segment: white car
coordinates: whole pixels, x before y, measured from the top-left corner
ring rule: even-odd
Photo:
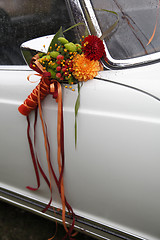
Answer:
[[[77,133],[77,145],[75,149],[75,131],[74,127],[75,115],[74,108],[78,92],[76,84],[74,92],[63,86],[64,134],[65,159],[64,182],[66,198],[72,207],[76,215],[75,228],[86,233],[98,238],[118,240],[122,239],[147,240],[160,240],[160,234],[160,91],[160,21],[158,17],[159,1],[153,0],[136,0],[132,1],[124,0],[67,0],[66,5],[73,24],[84,21],[90,34],[100,36],[107,31],[107,35],[104,41],[107,59],[103,64],[104,69],[95,78],[84,83],[80,93],[80,106],[77,119],[78,126]],[[31,92],[38,83],[31,83],[26,80],[28,75],[36,73],[26,65],[10,65],[6,63],[6,65],[1,64],[0,71],[0,199],[51,219],[62,222],[61,211],[57,210],[61,207],[61,202],[55,185],[52,204],[55,209],[55,214],[50,207],[44,214],[42,211],[48,203],[50,198],[50,192],[43,178],[41,178],[41,187],[36,191],[27,190],[26,186],[36,186],[36,180],[27,140],[27,119],[19,113],[17,109]],[[50,95],[43,100],[42,106],[51,145],[51,155],[53,159],[53,165],[58,174],[58,168],[56,160],[57,154],[57,104]],[[38,118],[37,129],[37,153],[41,164],[47,175],[47,167],[41,125]],[[22,44],[23,49],[38,51],[43,50],[43,45],[48,46],[53,36],[41,37]],[[85,29],[84,26],[79,26],[75,34],[81,37]],[[30,115],[31,123],[34,124],[34,111]],[[70,223],[70,218],[66,216],[66,221]],[[2,52],[4,55],[5,43]],[[1,55],[2,62],[3,64],[3,55]]]

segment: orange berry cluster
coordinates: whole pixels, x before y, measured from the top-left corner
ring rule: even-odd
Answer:
[[[49,47],[49,52],[45,55],[42,53],[39,54],[39,60],[38,60],[46,71],[51,73],[51,78],[56,80],[60,82],[64,82],[70,84],[73,82],[78,82],[75,78],[72,73],[73,71],[73,59],[77,54],[77,52],[81,51],[81,47],[79,44],[75,44],[71,42],[69,42],[64,38],[59,38],[59,43],[54,45],[54,47]],[[54,49],[53,51],[51,50]]]

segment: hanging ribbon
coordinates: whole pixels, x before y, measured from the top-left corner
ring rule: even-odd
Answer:
[[[37,187],[35,188],[29,186],[25,187],[30,190],[35,191],[39,189],[40,185],[40,179],[37,165],[37,161],[34,151],[34,149],[30,135],[30,123],[28,115],[27,118],[28,125],[27,130],[27,134],[30,150],[31,155],[33,162],[34,168],[37,181]]]
[[[60,83],[56,80],[51,80],[50,73],[45,71],[42,66],[38,61],[39,56],[37,54],[32,60],[30,67],[34,70],[40,74],[34,74],[41,77],[40,83],[36,87],[24,102],[18,109],[21,114],[27,116],[28,127],[27,130],[27,134],[30,150],[35,172],[37,181],[37,188],[27,186],[28,189],[33,191],[37,190],[40,186],[40,182],[39,171],[40,171],[50,190],[51,195],[49,203],[43,211],[44,212],[49,208],[52,201],[52,182],[51,180],[53,175],[56,184],[61,198],[62,206],[62,218],[64,227],[66,231],[65,239],[68,235],[69,238],[75,236],[77,233],[72,234],[74,228],[75,220],[75,215],[71,207],[67,201],[65,196],[63,175],[64,169],[64,140],[63,117],[62,91]],[[57,178],[51,163],[50,154],[50,146],[47,131],[47,127],[44,121],[42,112],[41,101],[49,94],[51,94],[58,104],[58,108],[57,131],[57,146],[58,144],[57,153],[57,157],[59,173],[59,178]],[[35,149],[36,143],[36,134],[37,112],[37,106],[39,109],[39,114],[41,121],[44,139],[44,143],[45,147],[47,163],[48,164],[49,180],[43,170],[38,159]],[[34,135],[34,147],[30,136],[30,126],[29,113],[33,110],[35,110]],[[68,230],[66,223],[65,217],[66,211],[66,206],[69,213],[72,217],[72,223]],[[30,80],[30,74],[27,79]]]
[[[34,145],[33,147],[32,141],[30,135],[30,120],[28,115],[27,118],[28,125],[27,130],[27,134],[30,150],[31,155],[35,171],[35,173],[37,181],[37,188],[32,187],[28,186],[26,188],[30,190],[34,191],[38,190],[40,186],[40,183],[39,170],[42,175],[48,186],[49,187],[50,187],[50,183],[41,166],[38,159],[37,155],[35,151],[36,141],[36,136],[35,131],[36,133],[37,114],[37,107],[35,110],[35,114],[34,131]],[[46,207],[41,211],[43,212],[47,212],[45,211],[49,208],[52,201],[52,196],[51,194],[50,200]]]
[[[73,231],[75,219],[75,216],[73,211],[71,207],[66,200],[65,196],[64,187],[63,177],[64,167],[64,138],[63,119],[63,111],[62,94],[62,90],[61,85],[58,81],[54,80],[52,80],[52,82],[50,86],[50,92],[56,100],[58,104],[58,116],[57,123],[58,121],[57,128],[57,141],[58,145],[57,156],[59,171],[58,188],[61,196],[62,208],[62,216],[63,224],[68,236],[71,236],[72,231]],[[65,214],[66,212],[65,207],[67,207],[69,212],[71,213],[73,219],[71,227],[70,227],[68,231],[65,221]],[[72,234],[72,236],[75,236],[75,234]]]
[[[20,113],[26,116],[28,116],[32,110],[36,109],[36,108],[38,105],[38,91],[39,87],[41,88],[40,97],[41,101],[42,100],[49,94],[50,84],[50,82],[49,77],[51,76],[50,73],[46,72],[43,73],[38,75],[42,77],[41,78],[40,82],[37,86],[27,98],[22,105],[20,105],[18,109]]]

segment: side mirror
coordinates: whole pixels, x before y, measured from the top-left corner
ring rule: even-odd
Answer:
[[[54,35],[50,35],[48,36],[47,36],[36,38],[32,40],[27,41],[21,44],[20,48],[25,61],[28,65],[30,65],[32,57],[38,53],[39,52],[47,53],[48,49],[49,46]]]

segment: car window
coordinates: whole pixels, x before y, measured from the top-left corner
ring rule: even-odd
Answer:
[[[134,0],[130,1],[120,0],[91,0],[102,32],[104,32],[116,21],[117,17],[114,13],[110,12],[102,11],[96,9],[104,9],[116,12],[119,16],[119,22],[117,26],[112,30],[105,39],[108,48],[111,55],[114,59],[128,59],[133,57],[137,57],[160,51],[160,16],[158,19],[157,28],[152,42],[148,46],[147,44],[152,35],[154,28],[156,24],[156,19],[158,16],[157,12],[159,11],[158,5],[160,0]]]
[[[0,0],[0,61],[0,65],[21,65],[25,64],[25,63],[20,51],[20,47],[21,43],[34,38],[51,34],[54,34],[59,28],[62,24],[64,29],[71,25],[70,20],[67,9],[65,4],[65,0]]]

